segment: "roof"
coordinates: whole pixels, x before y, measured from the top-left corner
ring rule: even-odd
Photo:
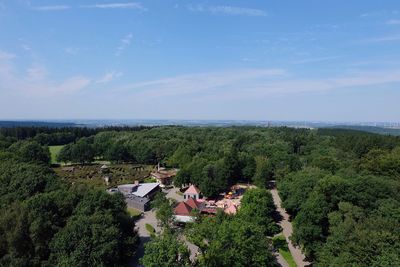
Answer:
[[[160,185],[159,183],[142,183],[138,185],[133,184],[129,184],[119,185],[118,188],[120,190],[127,190],[131,191],[132,194],[137,196],[140,197],[145,197],[152,191]]]
[[[186,194],[200,194],[200,191],[196,186],[192,185],[183,193]]]
[[[152,191],[160,185],[159,183],[141,183],[143,184],[139,184],[137,187],[133,188],[132,194],[133,194],[140,197],[144,197],[146,196]]]
[[[170,178],[176,175],[177,173],[177,171],[175,170],[158,170],[160,171],[151,172],[151,175],[156,178],[161,179]]]
[[[192,209],[188,204],[184,202],[181,202],[175,207],[174,212],[177,215],[189,216]]]
[[[151,175],[152,176],[155,178],[160,179],[165,179],[173,177],[175,175],[171,175],[162,173],[152,172]]]
[[[224,211],[225,213],[230,214],[236,214],[237,212],[237,208],[233,203],[227,207]]]
[[[198,209],[199,207],[199,203],[195,200],[193,198],[189,198],[185,203],[191,207],[193,209]]]

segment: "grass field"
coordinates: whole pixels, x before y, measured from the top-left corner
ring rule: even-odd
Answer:
[[[149,233],[151,237],[154,237],[156,232],[154,227],[151,225],[147,223],[146,222],[145,227]]]
[[[127,207],[129,208],[127,208],[129,214],[133,217],[137,217],[137,216],[141,215],[142,212],[136,209],[132,208]]]
[[[57,157],[59,153],[63,146],[61,145],[59,146],[49,146],[49,148],[51,156],[51,162],[52,164],[56,164],[60,162],[57,161]]]
[[[285,237],[282,235],[278,235],[273,238],[273,244],[275,248],[279,249],[279,252],[289,265],[291,267],[295,267],[297,266],[288,248]]]

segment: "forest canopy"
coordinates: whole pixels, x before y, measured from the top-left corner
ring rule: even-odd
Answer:
[[[65,145],[58,156],[63,163],[88,164],[98,159],[121,163],[156,164],[180,169],[174,182],[177,187],[195,183],[205,196],[215,196],[237,182],[252,183],[262,189],[266,188],[271,180],[275,180],[284,206],[290,214],[294,225],[293,241],[301,247],[308,257],[317,266],[389,266],[400,265],[400,215],[400,138],[351,130],[329,129],[314,130],[306,129],[251,127],[175,127],[166,127],[123,129],[81,130],[77,132],[65,130],[27,130],[21,137],[18,131],[0,135],[0,204],[2,210],[0,220],[0,257],[3,264],[24,264],[31,266],[42,264],[92,264],[99,256],[103,265],[109,265],[113,257],[115,266],[122,263],[134,250],[136,235],[132,231],[132,223],[126,215],[124,200],[93,189],[62,182],[49,168],[48,146],[55,143]],[[241,232],[274,233],[274,227],[266,228],[261,225],[271,218],[266,215],[261,222],[248,220],[255,214],[245,205],[237,218],[226,220],[214,229],[240,229],[237,236],[221,236],[225,241],[240,238]],[[203,260],[209,263],[219,263],[217,243],[207,248],[211,251]],[[267,198],[256,204],[264,214],[269,214],[271,203]],[[85,244],[94,244],[97,252],[85,250]],[[254,243],[254,249],[266,247],[269,243]],[[97,243],[97,229],[103,233],[102,242]],[[252,251],[244,251],[239,257],[246,258]],[[253,260],[267,262],[268,257]],[[84,234],[85,238],[78,238],[78,231]],[[251,223],[254,227],[250,229],[245,228]],[[60,138],[72,134],[70,138]],[[112,247],[102,247],[103,243]]]

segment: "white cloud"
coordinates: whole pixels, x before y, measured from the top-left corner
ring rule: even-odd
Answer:
[[[70,9],[70,6],[66,5],[50,5],[46,6],[38,6],[30,7],[34,10],[41,11],[57,11],[66,10]]]
[[[91,80],[85,77],[80,76],[76,76],[68,79],[60,83],[56,84],[55,84],[50,88],[49,89],[56,93],[73,93],[81,90],[85,88],[90,85],[91,81]]]
[[[70,55],[74,55],[73,56],[78,54],[80,50],[79,48],[71,47],[67,47],[67,49],[66,47],[64,51],[66,51],[64,52]]]
[[[395,15],[399,14],[399,11],[397,10],[379,10],[377,11],[367,12],[360,15],[359,17],[362,18],[381,17],[384,16]]]
[[[125,49],[129,46],[131,42],[133,37],[132,33],[130,33],[125,36],[125,37],[120,40],[120,43],[116,50],[115,56],[120,56]]]
[[[373,38],[368,39],[361,41],[364,43],[375,43],[388,42],[399,41],[400,39],[400,35],[386,35],[388,36],[384,36]]]
[[[82,8],[89,8],[108,9],[133,9],[146,10],[142,5],[141,3],[131,2],[127,3],[115,3],[99,4],[89,5],[85,5],[79,6]]]
[[[135,93],[139,93],[148,96],[155,97],[187,94],[204,92],[208,90],[214,90],[224,88],[241,87],[242,85],[244,90],[247,83],[267,79],[271,79],[275,77],[279,77],[284,75],[286,71],[279,69],[252,69],[248,70],[232,71],[209,73],[201,73],[182,75],[174,77],[165,78],[152,81],[142,82],[129,85],[122,88],[119,90],[128,91]]]
[[[249,8],[230,6],[215,6],[193,5],[189,5],[188,8],[190,11],[199,12],[209,12],[215,14],[221,14],[235,16],[239,15],[240,16],[267,16],[267,13],[263,10],[259,9]]]
[[[0,60],[10,60],[15,58],[16,56],[14,54],[10,53],[0,50]]]
[[[263,69],[259,70],[250,70],[191,74],[131,84],[119,89],[115,92],[119,94],[122,92],[126,94],[130,93],[143,98],[178,97],[183,97],[189,94],[191,99],[218,97],[222,99],[230,99],[234,98],[241,99],[247,98],[254,99],[274,95],[284,95],[308,92],[322,92],[331,90],[346,89],[351,89],[370,86],[377,86],[390,83],[400,83],[400,69],[394,70],[374,72],[362,72],[351,75],[335,77],[308,79],[301,79],[291,78],[283,70],[277,69]]]
[[[31,49],[31,47],[29,45],[25,44],[21,44],[21,48],[26,51],[30,51]]]
[[[48,73],[47,69],[42,65],[37,63],[32,65],[27,69],[27,79],[30,81],[42,81],[47,77]]]
[[[388,20],[386,23],[389,25],[400,25],[400,19],[390,19],[392,20]]]
[[[14,65],[12,61],[0,61],[0,92],[4,93],[8,93],[12,92],[16,97],[22,96],[35,97],[45,97],[63,94],[73,93],[84,89],[91,84],[91,80],[88,78],[80,76],[73,76],[60,81],[55,81],[49,78],[49,73],[45,66],[37,63],[34,63],[29,67],[21,72]]]
[[[237,15],[256,16],[265,16],[268,14],[264,11],[259,9],[245,8],[236,7],[228,6],[214,6],[209,8],[212,13],[221,13],[229,15]]]
[[[292,62],[295,64],[301,64],[308,63],[321,62],[325,61],[334,60],[342,57],[338,56],[328,56],[326,57],[309,58],[299,60]]]
[[[102,77],[98,80],[97,79],[96,83],[107,83],[112,81],[122,76],[123,74],[121,72],[111,71],[112,72],[108,72]]]

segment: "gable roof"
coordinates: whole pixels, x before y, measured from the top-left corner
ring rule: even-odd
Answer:
[[[197,209],[199,208],[199,204],[195,199],[191,198],[189,198],[185,203],[191,207],[193,209]]]
[[[184,202],[180,202],[175,208],[174,211],[176,215],[178,215],[189,216],[192,209],[189,205]]]
[[[196,186],[192,185],[183,193],[186,194],[200,194],[200,191]]]

